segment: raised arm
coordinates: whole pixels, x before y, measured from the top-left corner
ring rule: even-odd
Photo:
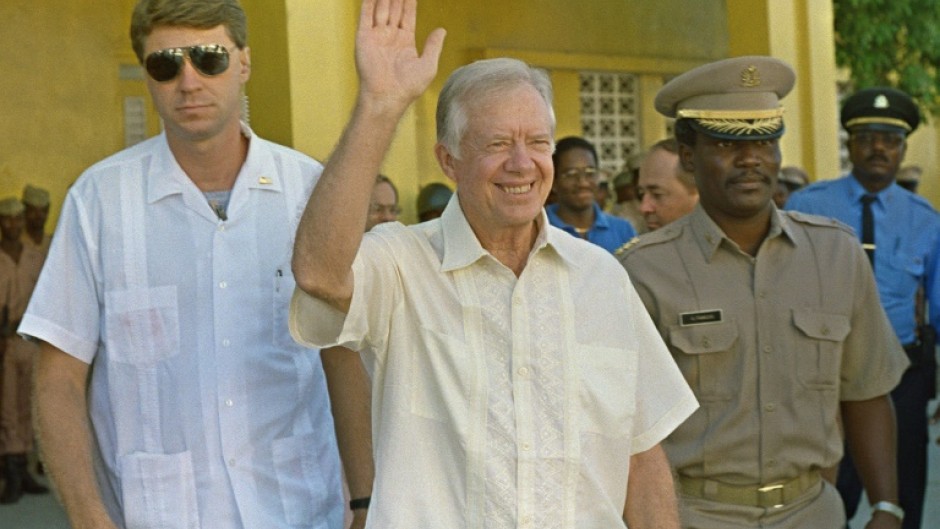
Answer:
[[[362,238],[373,184],[400,120],[410,104],[423,93],[435,76],[445,34],[443,29],[437,28],[427,38],[423,55],[419,55],[415,42],[416,0],[363,0],[356,42],[356,63],[360,84],[356,105],[339,143],[329,159],[319,182],[313,192],[301,219],[296,238],[292,266],[297,285],[310,295],[323,299],[338,309],[347,310],[352,296],[351,266]]]

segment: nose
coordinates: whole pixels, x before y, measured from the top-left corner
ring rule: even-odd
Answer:
[[[506,169],[511,172],[520,172],[531,168],[535,165],[525,143],[521,142],[514,142],[510,150],[508,158],[505,165]]]
[[[187,55],[183,61],[180,72],[177,78],[180,88],[184,90],[189,90],[201,86],[200,79],[201,75],[192,64],[190,59]]]
[[[641,214],[646,215],[654,213],[656,208],[653,199],[649,193],[643,193],[640,203],[640,210]]]

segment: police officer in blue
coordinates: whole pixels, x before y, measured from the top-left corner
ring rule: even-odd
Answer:
[[[899,503],[904,511],[903,529],[920,529],[926,483],[928,431],[927,406],[935,391],[935,331],[940,328],[940,216],[926,200],[904,189],[896,183],[896,176],[907,149],[907,136],[918,127],[920,120],[919,108],[908,95],[892,88],[878,87],[860,90],[845,101],[841,113],[841,123],[849,135],[847,143],[852,169],[851,173],[839,179],[818,182],[791,195],[786,205],[789,209],[833,217],[852,227],[860,238],[873,266],[881,302],[912,364],[892,394],[898,425],[898,465]],[[862,488],[850,459],[847,455],[840,467],[838,488],[845,502],[848,520],[855,514]],[[914,312],[918,289],[923,289],[930,322],[920,322]]]

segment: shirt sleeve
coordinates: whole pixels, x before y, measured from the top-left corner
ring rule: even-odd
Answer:
[[[349,310],[346,314],[296,288],[291,302],[289,322],[290,331],[295,340],[306,346],[323,348],[340,345],[356,351],[367,351],[384,350],[390,324],[391,314],[401,292],[398,266],[386,236],[366,233],[353,264],[353,294]]]
[[[94,218],[77,198],[74,187],[64,202],[55,237],[24,316],[18,330],[19,334],[45,341],[84,362],[91,363],[97,351],[100,339],[100,308],[102,304],[98,287],[100,280],[95,260],[90,256],[100,243],[95,239]]]
[[[843,357],[841,372],[841,389],[840,400],[847,401],[867,400],[889,393],[898,383],[909,363],[906,355],[881,304],[873,274],[866,257],[859,245],[848,245],[854,253],[856,292],[849,333],[844,342]]]
[[[664,343],[639,297],[631,284],[626,284],[625,289],[628,302],[634,317],[634,326],[640,348],[638,352],[638,371],[636,393],[637,407],[635,421],[635,434],[631,448],[631,455],[648,450],[664,439],[687,419],[698,407],[698,402]]]

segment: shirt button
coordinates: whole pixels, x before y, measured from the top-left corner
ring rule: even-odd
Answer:
[[[232,407],[234,404],[233,400],[231,399],[226,399],[225,401],[225,405],[228,407]]]
[[[230,467],[234,467],[236,463],[235,459],[233,458],[228,460],[228,464]]]
[[[220,232],[224,232],[226,229],[226,228],[224,224],[220,224],[218,227],[218,231]]]
[[[524,377],[528,375],[529,370],[525,367],[521,367],[520,369],[519,367],[518,373],[519,375]]]
[[[522,444],[522,448],[524,451],[528,451],[531,450],[531,446],[529,442],[528,444],[527,442]]]
[[[219,287],[223,289],[227,288],[227,283],[226,281],[222,281],[220,282],[219,283]]]
[[[531,518],[527,515],[521,518],[521,523],[527,525],[531,522]]]

